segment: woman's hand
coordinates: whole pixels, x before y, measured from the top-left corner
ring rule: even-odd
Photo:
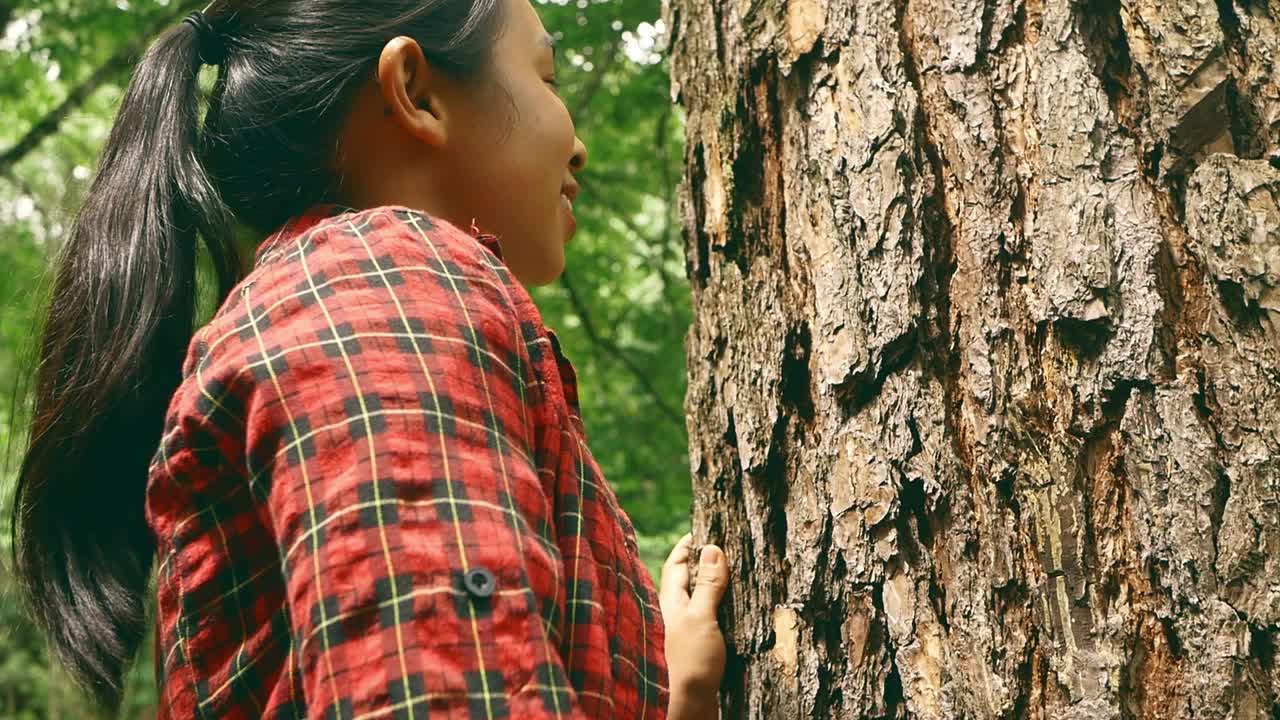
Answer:
[[[669,720],[715,718],[718,713],[718,692],[726,661],[725,642],[716,618],[716,609],[727,588],[728,568],[724,553],[714,545],[702,546],[696,577],[696,585],[690,594],[690,554],[693,535],[686,535],[676,545],[663,566],[659,593],[661,610],[666,630],[666,658],[668,666],[671,698],[668,713]]]

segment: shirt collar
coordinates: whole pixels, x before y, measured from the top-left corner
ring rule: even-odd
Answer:
[[[292,219],[268,237],[259,247],[255,255],[255,267],[260,265],[282,237],[304,233],[326,220],[343,214],[361,212],[357,209],[338,203],[325,202],[316,204]],[[499,238],[492,234],[481,232],[473,218],[469,235],[475,239],[492,252],[499,260],[503,260],[502,250]],[[405,206],[405,210],[413,210]]]
[[[260,267],[273,252],[282,238],[302,234],[329,218],[348,212],[353,212],[352,208],[337,203],[320,203],[312,206],[302,213],[294,217],[268,236],[259,246],[255,254],[254,268]]]
[[[502,250],[499,239],[496,235],[481,232],[473,218],[470,231],[471,236],[477,240],[484,246],[490,250],[498,259],[503,260]]]

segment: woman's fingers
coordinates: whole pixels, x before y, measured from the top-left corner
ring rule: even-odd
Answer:
[[[728,582],[728,567],[724,553],[716,545],[704,545],[700,553],[696,586],[688,603],[689,612],[714,619],[717,607],[726,590]]]
[[[691,595],[689,588],[691,573],[689,563],[693,541],[691,534],[686,534],[671,551],[663,567],[659,593],[664,612],[685,609],[704,618],[714,618],[719,603],[727,589],[728,579],[728,566],[723,551],[716,545],[705,545],[701,549],[697,571],[696,584]]]
[[[659,592],[661,605],[677,609],[682,608],[689,602],[689,557],[692,544],[692,533],[681,538],[672,550],[663,566]]]

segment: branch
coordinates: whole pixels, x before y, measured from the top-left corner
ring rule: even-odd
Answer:
[[[657,157],[661,172],[661,179],[664,195],[664,211],[663,225],[660,237],[661,246],[658,267],[661,280],[663,297],[670,300],[670,293],[673,282],[666,269],[666,261],[674,248],[671,239],[671,231],[674,225],[675,205],[675,187],[671,172],[671,164],[668,157],[668,123],[672,116],[672,112],[669,108],[659,119],[656,134]]]
[[[619,361],[632,373],[643,388],[652,398],[665,417],[683,430],[685,427],[682,414],[678,413],[665,402],[660,393],[640,368],[612,341],[601,336],[598,332],[587,310],[565,272],[561,274],[560,281],[567,291],[571,304],[581,320],[585,331],[592,343],[600,347]]]
[[[595,198],[595,204],[621,223],[634,239],[649,247],[659,247],[658,265],[657,269],[661,280],[663,297],[670,301],[673,281],[664,264],[671,253],[670,234],[673,222],[672,197],[672,188],[668,186],[665,198],[667,209],[663,228],[658,238],[650,237],[632,220],[631,216],[620,211],[602,196],[591,193],[591,188],[596,187],[596,181],[582,177],[580,181],[581,187]],[[622,325],[629,317],[636,304],[629,304],[617,317],[610,319],[608,326],[615,327]],[[682,332],[675,327],[673,321],[668,323],[668,329],[674,332]],[[660,147],[659,153],[665,153],[665,148]],[[663,184],[669,184],[666,179]]]
[[[600,196],[592,194],[593,202],[598,206],[608,211],[629,231],[639,240],[648,245],[655,245],[658,241],[646,234],[634,221],[630,216],[617,210]],[[584,178],[579,181],[582,189],[588,191],[596,186],[595,181]]]
[[[652,241],[633,221],[630,216],[620,211],[603,199],[596,199],[595,205],[612,217],[621,222],[625,230],[633,236],[635,240],[647,245],[651,245]],[[608,327],[619,327],[629,318],[632,311],[638,306],[634,303],[630,303],[616,317],[605,319]],[[590,193],[595,184],[584,177],[580,181],[581,188]]]
[[[581,320],[589,340],[622,363],[635,377],[644,390],[651,396],[663,415],[681,429],[685,428],[682,414],[675,411],[664,399],[652,382],[616,343],[601,336],[576,290],[570,281],[567,272],[563,272],[559,278],[567,293],[572,307]],[[620,55],[621,47],[616,43],[608,43],[600,64],[594,68],[588,83],[579,97],[572,113],[572,117],[580,117],[602,86],[608,70]],[[629,222],[629,218],[621,218],[631,231],[644,238],[643,234]]]
[[[591,101],[602,86],[608,70],[614,63],[620,53],[620,45],[616,43],[609,43],[605,47],[600,64],[594,68],[583,91],[579,96],[571,117],[578,118],[585,112]]]
[[[3,35],[16,8],[16,0],[0,0],[0,36]]]
[[[14,145],[0,153],[0,175],[7,175],[14,166],[49,137],[57,133],[68,116],[83,105],[96,91],[123,71],[131,67],[145,50],[154,36],[174,22],[179,17],[204,4],[199,0],[188,0],[177,5],[174,11],[163,16],[146,32],[130,43],[119,49],[79,84],[72,88],[63,102],[35,123]],[[10,5],[0,5],[0,17],[6,8],[13,11]]]
[[[13,184],[18,191],[31,198],[33,202],[39,197],[31,186],[14,172],[7,172],[5,173],[0,173],[0,178]]]

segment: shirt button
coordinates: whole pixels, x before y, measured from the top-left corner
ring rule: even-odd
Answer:
[[[468,571],[464,578],[464,583],[469,593],[476,598],[488,598],[493,594],[496,588],[496,580],[492,572],[486,568],[481,566]]]

